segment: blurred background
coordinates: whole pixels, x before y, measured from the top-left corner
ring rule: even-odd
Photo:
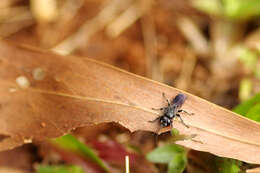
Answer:
[[[24,44],[52,51],[62,55],[73,55],[85,58],[90,58],[107,63],[128,71],[169,85],[186,91],[229,109],[257,94],[260,89],[260,0],[254,0],[167,0],[32,0],[0,0],[0,37],[5,40],[9,40],[19,44]],[[168,160],[163,164],[158,164],[156,152],[153,134],[145,132],[137,132],[132,134],[116,124],[103,124],[79,129],[74,132],[82,141],[86,141],[89,146],[97,151],[100,158],[106,162],[112,172],[123,172],[125,165],[125,155],[130,155],[131,172],[171,172],[169,168],[171,164]],[[6,171],[35,172],[53,171],[51,167],[39,168],[39,165],[57,165],[64,164],[81,165],[86,172],[105,172],[91,160],[85,160],[74,153],[66,151],[50,144],[46,143],[23,146],[11,151],[0,153],[0,167]],[[255,166],[228,159],[219,158],[210,154],[184,149],[184,165],[180,172],[238,172]],[[160,136],[159,147],[167,144],[170,134]],[[67,169],[60,167],[64,173],[71,170],[76,171],[81,171],[74,167]],[[146,156],[154,150],[156,155]],[[171,146],[178,151],[178,146]],[[21,158],[17,159],[18,154]]]

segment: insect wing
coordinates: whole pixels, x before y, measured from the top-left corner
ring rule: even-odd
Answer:
[[[174,104],[178,107],[181,107],[185,101],[187,97],[185,97],[187,96],[183,94],[179,94],[176,96],[175,97],[172,102]]]

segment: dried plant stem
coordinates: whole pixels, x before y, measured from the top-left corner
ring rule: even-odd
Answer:
[[[99,14],[92,19],[88,21],[79,28],[79,30],[59,44],[52,48],[52,51],[63,55],[67,55],[69,54],[77,48],[82,45],[87,43],[91,36],[100,31],[116,17],[120,11],[126,7],[131,0],[127,0],[123,1],[119,0],[114,0],[110,2],[109,3],[109,4],[103,8]]]
[[[125,159],[125,161],[126,173],[130,173],[129,159],[129,156],[126,156]]]
[[[184,59],[183,63],[182,64],[181,72],[178,79],[177,80],[177,85],[176,87],[180,89],[187,90],[191,81],[191,76],[195,67],[197,59],[196,58],[194,54],[190,51],[188,51],[187,54],[188,54]]]
[[[160,71],[157,60],[157,37],[154,20],[153,15],[151,11],[152,3],[154,1],[148,0],[150,1],[142,1],[141,6],[145,12],[141,19],[141,24],[143,37],[145,50],[146,60],[146,72],[148,77],[154,80],[162,82],[163,81],[163,77]]]
[[[121,15],[110,24],[107,26],[106,31],[107,35],[110,37],[114,38],[118,36],[125,30],[140,18],[142,14],[142,12],[139,8],[138,4],[137,3],[133,3],[132,5],[128,7],[128,9],[124,11]]]
[[[199,28],[192,20],[187,17],[182,17],[180,18],[179,18],[177,23],[179,28],[183,34],[192,46],[196,52],[202,55],[208,55],[209,53],[209,46],[208,42],[205,37],[202,33]]]

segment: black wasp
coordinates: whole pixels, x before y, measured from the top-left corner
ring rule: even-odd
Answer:
[[[162,93],[163,97],[167,102],[169,104],[165,107],[164,107],[157,109],[152,108],[154,109],[152,110],[158,110],[163,111],[163,114],[154,120],[148,122],[154,122],[158,120],[159,120],[160,126],[165,127],[172,126],[172,122],[173,118],[177,117],[180,118],[182,124],[188,128],[189,128],[189,126],[185,124],[179,113],[183,112],[189,114],[189,115],[193,115],[193,113],[189,113],[181,108],[181,107],[184,103],[187,97],[187,96],[181,93],[175,96],[171,103],[166,97],[164,93],[163,94]]]

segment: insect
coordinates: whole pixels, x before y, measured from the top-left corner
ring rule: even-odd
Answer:
[[[173,118],[178,117],[181,121],[182,124],[188,128],[189,128],[189,126],[185,124],[179,113],[183,112],[189,114],[189,115],[193,115],[195,113],[189,113],[181,108],[181,107],[184,103],[187,97],[187,96],[181,93],[175,96],[173,100],[171,102],[166,98],[165,93],[162,93],[164,99],[167,101],[168,105],[165,107],[164,107],[157,109],[152,108],[154,109],[152,110],[159,110],[163,112],[163,114],[155,119],[148,122],[154,122],[158,120],[159,120],[160,126],[165,127],[171,126],[172,128],[172,122]]]

